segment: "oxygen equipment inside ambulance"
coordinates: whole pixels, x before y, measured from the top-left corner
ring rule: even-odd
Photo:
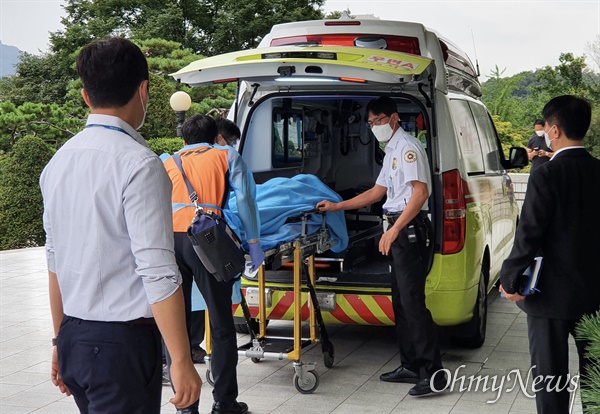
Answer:
[[[432,192],[429,202],[429,215],[434,227],[434,254],[430,261],[426,285],[427,305],[439,326],[459,326],[464,345],[480,346],[485,338],[487,293],[497,279],[500,265],[510,250],[518,215],[518,209],[506,169],[524,166],[519,149],[511,149],[511,158],[506,160],[489,114],[479,99],[480,89],[475,70],[464,53],[450,42],[417,23],[349,20],[325,20],[275,25],[258,49],[236,52],[199,60],[173,74],[176,80],[194,86],[238,82],[238,97],[229,115],[240,127],[242,134],[238,149],[259,184],[276,177],[297,177],[303,173],[314,176],[346,200],[374,186],[382,165],[384,145],[377,142],[367,125],[365,109],[369,101],[385,94],[396,101],[402,129],[420,140],[428,155],[432,178]],[[348,247],[336,254],[330,250],[316,257],[316,289],[325,323],[394,325],[390,294],[390,261],[378,252],[378,242],[383,233],[382,202],[345,213]],[[290,319],[292,270],[288,263],[270,267],[266,273],[267,319]],[[256,318],[256,281],[245,277],[242,282],[252,316]],[[242,316],[241,309],[236,309],[235,316]]]

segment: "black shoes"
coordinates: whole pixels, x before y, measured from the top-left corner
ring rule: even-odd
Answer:
[[[408,383],[417,384],[419,380],[419,376],[414,372],[407,369],[400,365],[396,370],[382,374],[381,373],[380,380],[386,382]]]
[[[248,407],[246,403],[240,402],[227,403],[219,402],[214,402],[212,408],[211,414],[242,414],[247,413]],[[199,414],[198,407],[189,407],[182,409],[178,409],[177,412],[179,414]]]
[[[177,409],[177,414],[199,414],[199,411],[197,407],[191,408],[192,407],[187,407],[189,408]]]
[[[409,395],[414,396],[421,396],[444,391],[447,387],[448,383],[445,375],[441,376],[437,375],[433,383],[433,387],[431,386],[431,382],[430,378],[426,378],[418,381],[414,387],[409,390]]]
[[[223,403],[225,402],[214,402],[212,408],[211,414],[245,414],[248,410],[248,405],[243,402]]]
[[[201,364],[205,363],[204,358],[207,354],[205,350],[198,345],[191,348],[191,354],[192,360],[194,364]]]

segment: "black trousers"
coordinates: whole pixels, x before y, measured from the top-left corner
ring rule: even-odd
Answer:
[[[395,318],[395,324],[399,345],[401,362],[404,367],[418,374],[422,378],[431,378],[436,371],[442,368],[439,343],[437,337],[436,328],[425,302],[425,284],[428,265],[433,249],[433,233],[430,220],[422,213],[411,222],[415,228],[416,242],[410,242],[408,226],[401,230],[397,239],[392,243],[391,252],[393,262],[391,275],[392,297],[392,302]]]
[[[530,354],[534,377],[543,376],[545,381],[536,386],[536,405],[538,414],[568,414],[569,408],[570,390],[574,391],[575,387],[573,378],[569,376],[569,350],[568,341],[569,335],[574,335],[576,325],[579,321],[571,320],[563,320],[535,317],[527,315]],[[591,362],[584,357],[585,348],[590,342],[575,340],[577,350],[579,358],[579,372],[584,377]]]
[[[79,409],[82,414],[117,414],[126,413],[149,414],[159,414],[161,407],[161,337],[154,320],[130,322],[109,322],[87,321],[65,315],[57,339],[60,374],[64,382],[71,392]]]
[[[190,339],[190,344],[192,347],[200,345],[204,340],[205,332],[205,310],[200,310],[198,311],[192,311],[188,330]]]
[[[232,403],[236,401],[238,395],[237,374],[237,337],[233,318],[231,296],[233,281],[229,283],[218,282],[214,276],[209,273],[198,258],[186,233],[175,233],[175,252],[178,266],[184,280],[194,280],[203,296],[208,308],[210,318],[212,347],[211,364],[212,376],[214,380],[213,397],[216,402]],[[196,402],[192,407],[197,407],[199,402]]]

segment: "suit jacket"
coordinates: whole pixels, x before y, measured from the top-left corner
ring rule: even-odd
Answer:
[[[579,320],[583,314],[596,312],[600,306],[600,161],[581,148],[563,150],[551,160],[538,168],[530,177],[513,248],[507,260],[503,264],[501,271],[501,283],[506,292],[515,293],[519,287],[518,280],[523,272],[531,263],[534,257],[541,253],[544,258],[544,263],[537,286],[540,291],[516,303],[530,316],[570,320]]]

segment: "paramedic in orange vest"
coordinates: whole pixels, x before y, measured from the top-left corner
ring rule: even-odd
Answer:
[[[238,390],[236,374],[237,356],[237,340],[232,311],[231,293],[234,280],[226,283],[220,282],[206,270],[196,254],[186,232],[195,215],[195,207],[191,203],[188,191],[181,173],[173,159],[169,157],[164,164],[173,186],[172,191],[173,223],[176,260],[187,288],[186,295],[190,298],[192,278],[196,283],[206,302],[210,317],[213,349],[211,364],[212,374],[214,381],[212,414],[242,414],[248,411],[247,403],[237,402]],[[198,204],[209,204],[223,207],[228,202],[230,189],[235,193],[239,215],[248,239],[249,251],[252,261],[252,271],[259,267],[265,258],[259,242],[260,225],[257,205],[255,199],[256,188],[253,176],[240,155],[233,148],[214,145],[218,132],[217,125],[213,118],[201,115],[195,115],[184,124],[182,131],[185,145],[179,152],[184,170],[187,177],[198,196]],[[188,414],[198,414],[198,401],[195,404],[178,412]],[[218,210],[212,210],[218,214],[223,214]]]

